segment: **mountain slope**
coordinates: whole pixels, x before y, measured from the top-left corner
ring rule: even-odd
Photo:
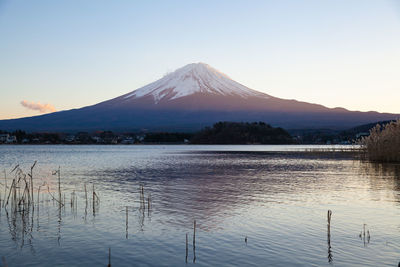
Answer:
[[[187,65],[148,85],[121,96],[92,106],[27,118],[0,121],[0,129],[7,130],[23,129],[29,131],[79,131],[104,130],[133,131],[146,129],[151,130],[182,131],[193,131],[220,121],[264,121],[274,126],[280,126],[286,128],[317,128],[322,127],[338,129],[343,129],[374,121],[395,119],[400,116],[393,114],[370,112],[355,112],[340,108],[331,109],[321,105],[277,98],[251,89],[232,80],[226,75],[203,63],[196,63]]]

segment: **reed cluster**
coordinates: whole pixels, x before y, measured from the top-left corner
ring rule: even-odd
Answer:
[[[59,213],[57,217],[59,226],[58,241],[61,239],[60,231],[61,223],[67,205],[66,194],[69,190],[62,186],[62,183],[60,167],[51,174],[56,177],[55,183],[43,181],[43,177],[36,177],[34,170],[37,162],[35,161],[33,165],[25,173],[18,163],[12,170],[8,172],[4,169],[4,178],[0,179],[0,216],[5,215],[13,241],[23,247],[26,240],[31,245],[33,238],[33,233],[34,225],[39,229],[40,212],[43,208],[47,208],[50,201]],[[71,208],[71,214],[76,216],[78,209],[78,198],[83,197],[75,189],[71,192],[69,201]],[[99,208],[100,198],[93,185],[92,197],[93,199],[93,217]],[[86,221],[87,210],[90,203],[87,189],[84,183],[85,211],[85,219]]]
[[[17,242],[21,237],[22,245],[26,237],[28,241],[32,239],[33,223],[34,212],[39,213],[39,198],[35,204],[34,193],[34,184],[33,171],[36,164],[36,160],[32,166],[31,165],[30,171],[25,173],[20,167],[20,165],[16,165],[9,174],[12,176],[10,178],[6,177],[8,172],[4,171],[4,183],[0,183],[3,186],[4,190],[0,190],[0,213],[4,212],[6,216],[12,240]],[[4,196],[1,195],[1,192],[4,192]],[[4,262],[2,266],[7,266]],[[11,178],[11,182],[7,180]],[[39,185],[39,190],[42,185]],[[35,211],[35,205],[37,206]]]
[[[379,124],[370,130],[370,135],[361,139],[360,143],[362,150],[365,154],[366,158],[371,161],[380,162],[400,162],[400,118],[399,120],[391,122],[383,126],[379,125]]]
[[[4,183],[5,195],[4,193],[3,207],[5,208],[9,205],[11,205],[11,210],[16,211],[25,212],[34,211],[34,204],[33,181],[33,170],[36,164],[36,160],[30,169],[30,173],[25,174],[18,164],[11,172],[11,174],[14,174],[14,179],[13,177],[10,187],[7,186],[7,178],[5,173]]]

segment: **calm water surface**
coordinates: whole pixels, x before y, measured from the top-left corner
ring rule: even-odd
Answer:
[[[13,174],[9,174],[17,163],[27,172],[36,159],[38,163],[34,169],[35,192],[40,184],[48,184],[51,192],[55,193],[57,179],[51,173],[60,166],[63,193],[68,203],[60,210],[43,186],[39,206],[27,218],[2,207],[0,211],[0,256],[4,256],[9,266],[106,266],[108,262],[108,249],[111,248],[111,266],[184,266],[188,265],[207,266],[397,266],[400,260],[400,166],[393,164],[379,165],[362,162],[352,153],[328,153],[303,151],[320,147],[280,146],[0,146],[0,168],[5,170],[10,185]],[[86,182],[90,197],[93,183],[101,201],[94,211],[90,200],[86,207],[84,187]],[[150,211],[141,209],[139,187],[143,185],[145,198],[151,195],[152,207]],[[327,209],[333,212],[329,237],[327,231]],[[3,171],[0,176],[1,200],[5,199]],[[195,250],[193,246],[193,220],[197,222]],[[70,206],[71,193],[77,196],[76,209]],[[189,240],[187,259],[185,239],[187,232]],[[126,224],[126,207],[128,207],[128,228]],[[365,224],[366,236],[362,233]]]

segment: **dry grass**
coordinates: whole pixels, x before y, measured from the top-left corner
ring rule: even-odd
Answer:
[[[372,161],[379,162],[400,162],[400,118],[399,120],[391,122],[383,126],[378,124],[374,128],[370,130],[370,135],[361,139],[360,144],[367,158]]]

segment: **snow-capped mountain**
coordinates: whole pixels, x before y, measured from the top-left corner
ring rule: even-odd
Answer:
[[[138,89],[110,100],[91,106],[32,117],[0,121],[0,130],[10,130],[21,129],[29,131],[81,131],[102,130],[137,131],[146,129],[152,131],[193,131],[220,121],[262,121],[289,129],[304,128],[322,128],[340,129],[377,121],[396,119],[400,115],[383,113],[350,111],[342,108],[328,108],[321,105],[274,97],[264,93],[253,90],[231,79],[225,74],[204,63],[193,63],[180,68],[156,81]]]
[[[223,73],[204,63],[193,63],[180,68],[173,72],[168,74],[156,81],[119,97],[100,103],[96,106],[108,109],[122,108],[127,109],[138,108],[145,109],[170,110],[213,111],[217,110],[221,111],[254,110],[299,110],[306,111],[311,109],[312,111],[327,109],[320,105],[313,105],[292,100],[288,100],[280,99],[258,91],[249,88],[233,80]]]
[[[156,104],[162,101],[168,101],[194,94],[207,94],[225,96],[234,96],[244,98],[254,97],[269,98],[269,96],[260,92],[253,90],[242,85],[231,79],[225,74],[204,63],[191,63],[171,73],[156,81],[123,96],[124,99],[135,99],[149,96],[153,98],[155,103]]]

